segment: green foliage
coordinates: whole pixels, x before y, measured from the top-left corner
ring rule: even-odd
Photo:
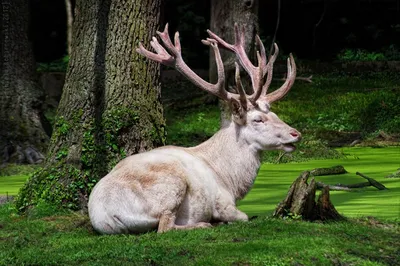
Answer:
[[[62,208],[66,208],[74,210],[83,208],[82,203],[86,202],[86,198],[100,177],[106,173],[119,161],[126,156],[125,152],[118,142],[118,138],[120,131],[137,123],[139,118],[134,109],[122,108],[108,110],[104,113],[101,123],[96,123],[94,119],[82,124],[80,121],[83,111],[78,109],[71,119],[67,119],[61,116],[56,119],[53,136],[53,142],[55,138],[62,143],[54,156],[54,161],[51,162],[51,166],[46,166],[32,175],[29,180],[21,190],[16,200],[17,209],[22,212],[28,210],[33,206],[40,204],[48,204]],[[79,167],[67,161],[70,151],[70,147],[65,146],[63,140],[69,137],[70,131],[77,132],[82,132],[82,143],[80,151],[80,165]]]
[[[337,59],[341,61],[399,61],[400,59],[400,50],[396,45],[392,44],[387,47],[383,48],[380,52],[373,51],[369,51],[362,49],[344,49],[337,55]]]
[[[72,165],[61,163],[50,169],[44,168],[35,172],[20,190],[16,200],[16,208],[21,212],[26,211],[39,204],[51,205],[61,209],[65,208],[76,209],[80,209],[80,197],[86,194],[88,187],[93,186],[95,182],[85,182],[84,180],[90,178]]]
[[[387,48],[383,50],[385,56],[387,60],[392,61],[400,61],[400,49],[396,45],[392,44],[387,47]],[[400,24],[399,27],[400,29]]]
[[[166,110],[166,116],[168,131],[168,136],[167,140],[168,144],[182,146],[193,146],[199,144],[212,136],[219,128],[220,118],[220,112],[218,107],[213,105],[199,105],[201,106],[196,106],[192,109],[190,108],[183,110]]]
[[[134,110],[137,109],[133,106],[132,108],[120,108],[112,109],[108,111],[103,114],[102,127],[102,132],[103,132],[106,145],[107,152],[117,153],[124,158],[126,156],[125,152],[122,147],[120,148],[118,144],[118,136],[123,129],[130,127],[135,124],[138,123],[139,119],[138,113]],[[115,162],[112,164],[115,165]]]
[[[55,139],[61,137],[66,137],[67,135],[67,134],[71,128],[71,123],[68,123],[66,119],[62,116],[58,116],[60,117],[56,117],[55,120],[53,128],[53,134],[52,138]]]
[[[40,200],[34,207],[30,208],[26,214],[27,219],[35,219],[39,218],[52,216],[71,213],[68,209],[63,208],[59,208],[59,206],[50,203],[43,200]]]
[[[383,61],[387,60],[387,59],[383,53],[377,52],[370,52],[366,50],[360,49],[344,49],[338,54],[337,58],[342,61]]]
[[[400,133],[400,127],[397,126],[398,122],[400,90],[398,86],[399,79],[399,75],[395,73],[387,73],[366,73],[360,76],[352,76],[336,74],[329,76],[315,76],[312,84],[297,83],[292,89],[286,99],[273,106],[273,109],[284,121],[300,130],[308,133],[326,131],[359,131],[363,135],[373,134],[377,130],[382,130],[394,133]]]
[[[302,218],[302,216],[298,214],[294,213],[292,213],[289,211],[285,209],[285,213],[286,213],[283,219],[299,220],[303,219]]]
[[[69,56],[67,55],[59,59],[53,61],[49,63],[38,63],[37,66],[37,71],[40,72],[66,72],[69,61]]]
[[[396,93],[390,93],[383,91],[373,91],[369,96],[369,100],[364,109],[360,109],[357,117],[360,122],[360,129],[365,132],[372,132],[382,130],[388,133],[398,133],[400,129],[400,92]]]
[[[8,164],[1,167],[0,168],[0,176],[22,175],[26,175],[30,174],[42,166],[38,165],[30,164],[27,165],[15,164]]]

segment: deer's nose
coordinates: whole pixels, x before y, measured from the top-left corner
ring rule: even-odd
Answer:
[[[298,138],[300,141],[301,137],[301,133],[296,130],[294,130],[290,132],[290,135],[295,138]]]

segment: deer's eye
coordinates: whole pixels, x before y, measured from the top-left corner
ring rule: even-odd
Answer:
[[[260,118],[256,118],[252,120],[254,121],[252,122],[259,123],[263,123],[263,120]]]

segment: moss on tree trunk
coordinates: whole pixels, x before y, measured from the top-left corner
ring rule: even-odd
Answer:
[[[38,172],[32,177],[19,194],[17,201],[18,209],[23,210],[42,201],[74,209],[85,209],[88,196],[95,183],[107,173],[120,160],[126,156],[151,149],[164,144],[165,138],[163,113],[160,98],[159,65],[148,61],[135,52],[139,42],[149,43],[152,37],[159,28],[161,0],[136,1],[118,0],[94,1],[80,0],[76,5],[71,59],[68,69],[62,97],[59,105],[48,155],[44,169]]]

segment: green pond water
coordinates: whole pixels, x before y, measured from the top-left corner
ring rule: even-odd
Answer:
[[[27,181],[28,177],[27,175],[13,175],[9,176],[0,176],[0,195],[16,195],[25,182]]]
[[[330,167],[337,165],[343,165],[349,173],[344,175],[318,176],[314,178],[326,184],[351,184],[365,182],[366,180],[354,173],[359,172],[380,182],[386,186],[388,190],[378,190],[372,186],[355,192],[331,191],[331,200],[339,212],[344,215],[349,217],[374,216],[386,219],[400,219],[400,178],[385,178],[385,176],[394,172],[400,167],[400,147],[374,148],[355,148],[346,148],[340,149],[346,156],[347,158],[327,160],[313,160],[299,163],[281,164],[264,164],[261,168],[253,188],[249,194],[239,204],[239,208],[250,216],[266,214],[271,215],[277,204],[284,199],[291,184],[300,174],[303,170],[311,170],[315,168]]]

